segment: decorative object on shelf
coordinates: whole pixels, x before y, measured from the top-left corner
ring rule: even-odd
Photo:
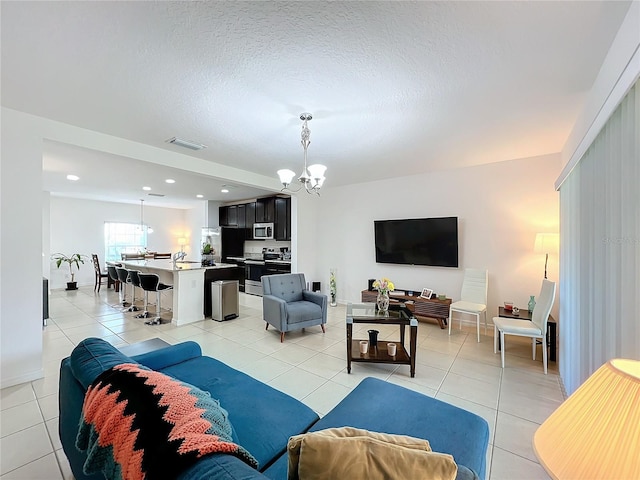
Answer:
[[[397,349],[397,345],[394,343],[388,343],[387,346],[387,348],[389,356],[394,357],[396,356]]]
[[[329,283],[330,287],[330,295],[331,299],[330,302],[330,306],[334,307],[337,306],[336,295],[337,297],[337,285],[336,281],[337,269],[333,268],[331,269],[330,270],[330,279]]]
[[[366,354],[368,351],[368,342],[365,340],[363,340],[359,342],[360,349],[360,353],[362,354]]]
[[[504,302],[504,307],[505,311],[511,312],[513,309],[513,302]]]
[[[445,294],[440,294],[439,296],[438,294],[438,299],[441,301],[445,301],[447,298]]]
[[[559,250],[559,234],[555,233],[538,233],[536,235],[534,247],[534,253],[542,254],[543,252],[545,255],[545,263],[544,278],[547,279],[547,266],[549,253],[558,254]]]
[[[78,253],[76,253],[69,256],[61,253],[54,253],[51,257],[56,263],[57,268],[61,268],[60,267],[62,263],[68,263],[71,277],[71,282],[67,282],[67,286],[66,290],[77,290],[77,282],[75,282],[75,274],[72,267],[73,267],[74,263],[79,271],[80,264],[84,264],[84,259],[89,257]]]
[[[282,169],[277,172],[283,187],[282,191],[298,192],[303,186],[309,194],[314,193],[319,195],[319,191],[325,180],[324,172],[326,171],[326,166],[319,164],[314,164],[307,167],[307,151],[310,144],[310,130],[307,123],[313,118],[311,113],[305,113],[300,114],[300,118],[303,122],[301,134],[301,141],[304,151],[304,168],[298,180],[301,183],[298,189],[294,190],[289,187],[295,175],[294,171],[287,169]]]
[[[514,306],[512,309],[512,314],[515,315],[519,315],[519,311],[520,311],[518,307]]]
[[[640,361],[628,359],[612,359],[603,365],[594,373],[544,421],[534,434],[533,443],[534,451],[544,469],[555,479],[624,479],[639,478],[640,472],[638,460],[638,441],[640,431]]]
[[[395,287],[392,281],[387,278],[383,278],[379,280],[377,280],[373,283],[373,287],[377,289],[378,293],[376,302],[379,311],[383,312],[387,312],[389,307],[389,292],[394,291]]]
[[[425,288],[424,287],[420,296],[422,298],[429,299],[431,298],[433,294],[433,290],[431,289]]]
[[[373,348],[377,348],[377,342],[379,331],[377,330],[371,329],[373,330],[368,330],[369,338],[369,345]]]
[[[536,303],[534,295],[531,295],[528,304],[528,311],[531,312],[533,311]]]

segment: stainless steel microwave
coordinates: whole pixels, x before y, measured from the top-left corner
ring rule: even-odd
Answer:
[[[253,226],[253,239],[257,240],[270,239],[274,238],[274,223],[254,223]]]

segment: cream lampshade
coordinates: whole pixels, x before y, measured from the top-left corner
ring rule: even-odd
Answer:
[[[552,478],[561,480],[570,479],[580,480],[597,479],[623,480],[640,479],[640,360],[613,359],[602,366],[561,405],[536,431],[533,441],[534,450],[542,465]]]

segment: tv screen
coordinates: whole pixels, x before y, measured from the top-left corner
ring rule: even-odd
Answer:
[[[439,218],[406,219],[402,220],[374,220],[376,263],[387,263],[450,267],[458,267],[458,232],[457,217],[443,217]]]

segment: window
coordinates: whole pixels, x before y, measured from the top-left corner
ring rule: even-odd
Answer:
[[[147,226],[138,224],[128,223],[105,222],[104,230],[105,248],[105,261],[116,261],[121,260],[121,253],[138,253],[145,250],[147,243]]]

